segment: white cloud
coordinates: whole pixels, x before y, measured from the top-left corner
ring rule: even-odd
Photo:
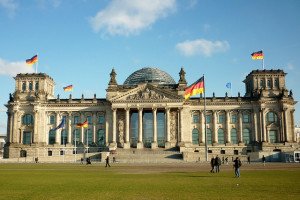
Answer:
[[[290,70],[294,70],[294,66],[290,61],[287,65],[287,69]]]
[[[148,28],[159,19],[165,17],[176,9],[176,0],[142,0],[111,0],[108,6],[104,9],[99,11],[96,15],[90,19],[90,23],[92,27],[96,32],[103,31],[111,35],[126,35],[137,34],[141,31]]]
[[[33,67],[28,66],[25,62],[25,61],[10,62],[0,58],[0,75],[5,75],[14,76],[19,73],[33,73],[34,71]]]
[[[188,40],[177,44],[176,47],[184,56],[188,56],[201,55],[208,57],[211,56],[216,53],[222,52],[226,52],[230,47],[229,43],[226,41],[211,41],[203,39],[199,39],[191,41]]]
[[[18,7],[18,5],[15,0],[0,0],[0,7],[2,7],[8,11],[9,15],[10,16],[12,17],[15,13],[15,12]]]

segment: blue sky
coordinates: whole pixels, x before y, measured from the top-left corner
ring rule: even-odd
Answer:
[[[39,59],[38,72],[46,73],[54,79],[56,84],[55,95],[60,94],[60,98],[67,98],[68,94],[61,88],[72,83],[74,87],[73,94],[74,98],[80,98],[82,93],[87,98],[92,98],[94,93],[99,98],[105,98],[107,85],[109,81],[109,74],[114,66],[117,74],[117,82],[121,85],[131,73],[143,67],[157,67],[171,75],[178,82],[180,67],[184,67],[189,85],[205,73],[206,79],[206,95],[211,97],[213,92],[218,96],[223,97],[228,89],[225,86],[227,82],[232,82],[232,95],[236,97],[238,92],[245,93],[243,81],[246,75],[256,69],[262,69],[262,64],[260,60],[252,60],[250,54],[256,51],[263,50],[265,55],[265,69],[282,69],[287,73],[286,80],[287,88],[292,89],[296,100],[300,99],[299,79],[300,75],[300,11],[300,0],[255,0],[249,1],[233,0],[229,1],[215,0],[83,0],[0,0],[0,117],[0,133],[6,134],[6,104],[10,93],[14,91],[14,77],[17,73],[34,72],[34,68],[27,67],[24,61],[38,53]],[[296,124],[300,125],[300,108],[299,103],[296,107],[295,118]]]

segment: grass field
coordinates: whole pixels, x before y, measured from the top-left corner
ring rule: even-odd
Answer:
[[[17,199],[69,199],[73,200],[94,199],[232,199],[300,199],[300,164],[272,163],[262,167],[262,163],[249,164],[243,164],[240,178],[234,178],[234,173],[231,165],[221,165],[221,173],[209,173],[209,165],[201,163],[185,164],[153,164],[149,165],[145,164],[141,165],[113,163],[111,168],[105,168],[103,164],[82,165],[78,164],[39,164],[0,164],[0,175],[1,179],[0,192],[0,199],[10,200]]]

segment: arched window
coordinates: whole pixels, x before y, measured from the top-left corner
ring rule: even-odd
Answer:
[[[26,82],[23,82],[22,85],[22,90],[23,92],[26,91]]]
[[[97,133],[97,144],[100,146],[105,146],[105,133],[103,129],[99,129]]]
[[[56,131],[50,130],[49,133],[48,144],[51,145],[55,143]]]
[[[218,128],[218,143],[221,144],[225,144],[225,138],[224,131],[221,127],[219,130]]]
[[[207,129],[206,132],[207,130],[207,144],[212,144],[212,134],[211,129]]]
[[[24,131],[23,134],[23,144],[31,144],[32,140],[32,132],[28,131]]]
[[[234,128],[232,128],[231,131],[231,143],[234,144],[238,144],[237,130]]]
[[[39,83],[37,81],[35,84],[35,91],[38,91],[39,89]]]
[[[245,144],[249,144],[251,140],[250,134],[250,130],[246,128],[247,129],[243,129],[243,141]]]
[[[268,112],[266,118],[267,116],[267,122],[272,123],[277,122],[277,117],[276,113],[272,112]]]
[[[197,128],[194,128],[192,132],[192,143],[195,144],[199,144],[199,132]]]
[[[32,91],[33,89],[33,83],[31,82],[29,82],[29,91]]]
[[[65,145],[67,142],[67,133],[65,129],[62,129],[61,134],[61,145]]]
[[[33,116],[30,114],[25,114],[24,116],[23,114],[22,120],[22,124],[25,125],[33,125]]]

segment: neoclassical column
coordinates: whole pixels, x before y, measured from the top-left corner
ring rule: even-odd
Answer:
[[[258,116],[257,110],[253,110],[253,120],[252,125],[254,133],[253,136],[254,136],[253,141],[257,142],[259,141],[258,134],[258,125],[257,114]]]
[[[153,120],[153,140],[151,144],[151,148],[153,149],[157,148],[157,108],[152,108]]]
[[[228,110],[225,111],[226,115],[226,143],[229,144],[231,143],[231,139],[230,128],[230,111]]]
[[[170,108],[166,108],[165,110],[166,114],[166,142],[170,142]],[[180,112],[182,110],[181,108]]]
[[[283,123],[283,132],[285,139],[286,142],[290,142],[290,138],[288,137],[287,130],[287,108],[283,108],[283,121],[282,119]]]
[[[243,127],[243,123],[242,116],[243,118],[242,111],[243,110],[239,110],[238,113],[238,123],[239,121],[238,125],[239,129],[238,130],[238,137],[239,143],[243,143],[242,131]]]
[[[292,130],[288,131],[292,133],[292,140],[293,142],[297,142],[297,138],[296,133],[294,130],[295,125],[294,122],[294,115],[295,109],[292,109],[290,112],[291,116],[290,120],[291,118],[291,124]]]
[[[15,110],[13,112],[13,127],[11,133],[11,139],[13,140],[10,140],[14,143],[22,143],[21,134],[21,132],[18,128],[17,130],[18,112],[19,111]],[[17,139],[20,138],[19,140]],[[18,136],[19,134],[19,138]],[[21,120],[22,122],[22,119]]]
[[[218,139],[217,128],[217,122],[216,111],[212,111],[213,117],[213,141],[214,139],[213,143],[218,143]]]
[[[7,117],[8,115],[7,120],[7,135],[8,133],[7,137],[7,141],[8,139],[7,143],[11,143],[13,140],[12,141],[13,133],[13,117],[14,113],[10,111],[11,112],[7,112]]]
[[[262,142],[268,142],[268,140],[266,136],[265,121],[265,116],[264,112],[265,108],[261,108],[260,110],[260,114],[261,120],[260,118],[261,122],[261,128]]]
[[[82,127],[80,128],[81,132],[80,143],[81,141],[84,145],[84,127]],[[80,120],[81,118],[80,123],[83,123],[85,121],[84,114],[82,111],[80,114]]]
[[[199,115],[200,121],[200,129],[201,135],[200,140],[200,144],[205,144],[205,132],[204,127],[205,129],[204,113],[203,111],[200,111]]]
[[[56,132],[55,137],[55,142],[56,144],[60,144],[60,137],[59,130],[61,129],[59,129],[54,132]],[[59,125],[60,121],[60,113],[58,112],[56,112],[56,127]]]
[[[126,149],[129,149],[130,147],[129,135],[130,119],[130,108],[125,108],[125,121],[126,119],[125,124],[126,122],[125,127],[125,140],[124,147],[122,148]]]
[[[67,143],[70,144],[71,144],[72,136],[72,131],[71,133],[72,129],[71,127],[72,117],[72,112],[68,112],[68,123],[67,124],[68,128],[68,132]]]
[[[143,129],[142,119],[143,115],[143,108],[138,108],[138,141],[137,148],[143,148],[143,139],[142,141],[143,137],[142,139]]]
[[[112,139],[112,143],[116,143],[116,121],[117,123],[116,117],[116,113],[117,109],[115,108],[112,109],[113,113],[113,119],[112,124],[113,122],[112,133],[113,131]]]
[[[38,121],[39,117],[39,113],[38,110],[34,110],[34,128],[33,139],[33,143],[37,144],[39,142],[38,127],[39,123]]]
[[[93,112],[92,114],[93,118],[92,116],[93,120],[92,118],[93,126],[93,133],[92,142],[95,143],[96,143],[96,132],[97,118],[96,112]]]

